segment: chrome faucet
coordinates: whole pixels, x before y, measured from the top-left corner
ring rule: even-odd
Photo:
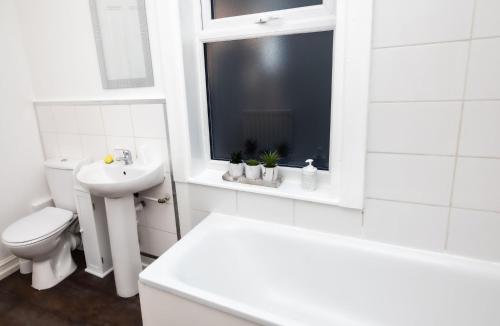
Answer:
[[[125,165],[129,165],[133,164],[133,160],[131,151],[127,149],[117,148],[115,148],[115,152],[119,152],[120,154],[120,156],[118,156],[114,159],[117,161],[123,161]]]

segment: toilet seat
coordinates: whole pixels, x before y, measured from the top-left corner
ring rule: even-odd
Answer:
[[[74,213],[70,211],[53,207],[48,207],[22,218],[12,224],[2,233],[2,241],[10,246],[26,246],[44,240],[66,228],[74,219]]]

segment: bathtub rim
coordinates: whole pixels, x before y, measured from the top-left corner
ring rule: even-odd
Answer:
[[[197,237],[204,235],[216,228],[229,229],[234,226],[239,227],[245,226],[258,227],[264,227],[266,231],[279,232],[291,232],[297,235],[320,242],[324,241],[350,247],[375,253],[394,256],[406,260],[420,261],[426,263],[437,264],[444,268],[457,268],[471,272],[485,275],[500,280],[500,263],[455,255],[445,252],[436,252],[415,248],[407,247],[365,239],[329,233],[287,225],[230,215],[216,213],[212,213],[144,270],[139,274],[139,280],[143,285],[152,287],[223,312],[258,324],[270,326],[295,325],[293,321],[252,307],[239,302],[202,289],[191,286],[178,279],[172,274],[164,273],[166,265],[179,258],[174,256],[183,251],[185,247],[197,243]],[[161,280],[155,280],[157,273],[156,268],[163,272]],[[355,321],[350,321],[352,325],[362,325]]]

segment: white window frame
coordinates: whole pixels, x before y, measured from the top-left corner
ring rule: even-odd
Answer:
[[[319,5],[308,6],[274,11],[229,17],[216,19],[212,19],[212,0],[200,0],[201,4],[201,9],[203,28],[205,30],[224,30],[230,28],[240,28],[243,26],[251,26],[261,19],[266,20],[272,17],[281,20],[294,20],[307,19],[310,17],[319,17],[333,15],[335,12],[335,0],[323,0],[323,4]]]
[[[359,209],[363,208],[366,143],[367,111],[368,107],[371,43],[372,0],[339,0],[329,1],[323,5],[299,8],[212,20],[201,19],[195,40],[196,44],[200,103],[203,146],[207,169],[222,170],[226,167],[226,162],[211,159],[211,155],[204,50],[204,43],[271,36],[315,32],[334,30],[334,42],[332,98],[329,171],[319,171],[320,182],[328,185],[331,200],[327,202],[339,206]],[[298,168],[279,167],[286,178],[298,180],[302,171]],[[210,0],[200,0],[200,12],[211,19]],[[255,20],[259,17],[275,16],[280,18],[264,24],[256,24]],[[320,10],[322,15],[310,15],[313,10]],[[336,10],[332,10],[331,4],[336,3]],[[314,197],[313,193],[303,198]]]

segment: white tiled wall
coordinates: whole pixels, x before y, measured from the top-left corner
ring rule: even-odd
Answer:
[[[362,220],[362,216],[361,212],[355,210],[347,209],[326,205],[322,205],[300,201],[294,201],[294,224],[300,227],[345,235],[352,236],[361,236]]]
[[[366,196],[363,232],[366,238],[473,257],[500,261],[500,59],[500,2],[496,0],[375,0],[372,85],[369,125]]]
[[[461,209],[451,209],[449,229],[448,246],[449,252],[486,259],[500,261],[500,253],[498,249],[500,246],[500,238],[498,234],[500,227],[500,213]]]
[[[369,153],[367,156],[367,165],[366,194],[368,198],[385,199],[440,205],[448,205],[452,189],[453,171],[455,161],[453,157],[443,156],[414,155],[402,154]]]
[[[374,49],[372,59],[371,99],[380,102],[429,101],[458,100],[463,97],[468,48],[470,42],[457,42],[439,43]]]
[[[237,192],[237,202],[238,216],[254,218],[266,221],[285,224],[293,224],[293,200],[284,198],[279,198],[243,192]]]
[[[456,40],[461,40],[469,37],[472,21],[472,12],[474,4],[474,0],[421,0],[417,1],[399,0],[375,0],[374,15],[374,34],[373,43],[375,47],[384,47],[447,41]],[[492,0],[489,2],[496,2],[496,0]]]
[[[500,22],[498,14],[500,11],[500,2],[496,0],[476,0],[476,8],[474,25],[473,34],[472,32],[473,37],[497,37],[500,33]]]
[[[325,205],[283,198],[274,197],[251,193],[204,186],[180,183],[176,183],[179,206],[180,216],[189,218],[181,218],[181,230],[183,235],[187,232],[211,212],[216,212],[261,220],[270,222],[296,226],[324,232],[330,232],[350,236],[360,236],[362,227],[362,212],[358,210],[345,209],[329,205]]]
[[[143,195],[158,198],[172,193],[168,152],[168,147],[163,104],[83,105],[51,105],[37,104],[37,111],[38,121],[46,158],[62,156],[62,157],[81,158],[88,157],[95,161],[101,159],[108,153],[113,154],[113,148],[120,147],[130,149],[136,155],[138,148],[145,144],[153,146],[162,153],[165,160],[165,169],[166,179],[163,184],[143,193]],[[171,202],[167,204],[160,204],[150,201],[145,201],[146,205],[143,211],[138,213],[139,227],[139,237],[142,252],[154,255],[160,255],[173,244],[177,241],[174,206]]]
[[[457,136],[459,128],[462,103],[458,102],[417,102],[395,103],[373,103],[370,108],[368,143],[368,150],[374,152],[425,154],[434,154],[455,155],[458,140]]]
[[[181,229],[186,232],[212,211],[217,211],[351,236],[359,236],[378,241],[484,259],[500,261],[500,18],[500,0],[375,0],[371,96],[369,116],[366,192],[365,212],[329,206],[194,185],[178,184],[179,196],[190,199],[181,202],[180,213],[191,217]]]
[[[365,205],[365,213],[364,234],[366,238],[394,243],[407,246],[416,247],[433,250],[443,250],[446,240],[446,233],[449,209],[446,207],[432,206],[391,201],[377,200],[367,199]]]
[[[498,86],[498,77],[500,73],[500,63],[498,59],[500,55],[500,38],[490,38],[488,39],[478,39],[470,41],[470,53],[468,75],[466,86],[466,93],[465,98],[473,100],[496,99],[500,99],[500,89]]]

